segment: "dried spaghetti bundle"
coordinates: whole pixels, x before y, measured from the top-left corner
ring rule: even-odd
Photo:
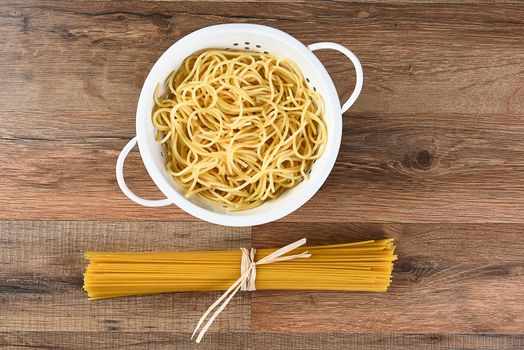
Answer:
[[[276,259],[267,260],[283,249],[267,249],[251,250],[251,261],[245,251],[153,252],[126,253],[122,252],[88,252],[84,255],[90,262],[86,269],[84,277],[84,288],[90,300],[136,295],[171,292],[227,290],[245,283],[245,279],[251,277],[252,287],[244,290],[253,290],[255,285],[257,290],[336,290],[385,292],[389,288],[394,259],[395,261],[393,238],[352,243],[292,248],[294,256],[283,255]],[[246,267],[240,268],[243,259],[247,258]],[[247,269],[255,270],[255,276],[251,276],[253,271]],[[285,261],[288,257],[294,260]]]

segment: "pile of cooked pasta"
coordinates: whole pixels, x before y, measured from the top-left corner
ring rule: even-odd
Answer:
[[[173,292],[226,290],[240,277],[241,250],[231,251],[168,252],[88,252],[84,255],[89,261],[84,276],[84,288],[90,300],[145,294]],[[256,266],[256,290],[336,290],[385,292],[390,285],[393,263],[397,259],[392,238],[359,242],[329,245],[301,247],[294,250],[292,254],[308,252],[312,255],[308,258],[286,261]],[[256,251],[255,260],[260,260],[277,249],[260,249]]]
[[[197,195],[232,211],[254,208],[294,187],[307,178],[314,160],[321,156],[326,145],[327,131],[323,118],[324,105],[321,96],[315,91],[309,88],[299,68],[289,59],[265,53],[212,49],[190,55],[167,79],[164,86],[158,86],[154,96],[153,124],[157,131],[157,140],[163,144],[167,153],[166,168],[175,180],[185,188],[187,196]]]

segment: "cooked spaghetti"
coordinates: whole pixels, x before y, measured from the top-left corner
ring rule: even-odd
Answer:
[[[90,262],[86,269],[84,277],[84,288],[90,300],[136,295],[172,292],[227,290],[240,276],[241,251],[166,252],[109,253],[101,252],[88,252],[84,255]],[[308,258],[256,266],[256,290],[335,290],[384,292],[389,288],[394,259],[395,261],[393,238],[352,243],[318,246],[301,247],[294,250],[292,254],[308,252],[312,255]],[[275,249],[261,249],[256,252],[255,261],[259,260],[275,251]]]
[[[169,75],[163,87],[159,85],[154,94],[153,124],[157,132],[157,141],[163,143],[167,154],[166,167],[175,180],[185,188],[187,197],[196,195],[231,210],[242,210],[257,207],[269,199],[276,198],[308,177],[313,162],[322,155],[326,143],[327,131],[323,118],[324,105],[320,95],[308,87],[303,75],[295,63],[288,59],[264,53],[213,49],[193,54],[183,62],[178,70]]]

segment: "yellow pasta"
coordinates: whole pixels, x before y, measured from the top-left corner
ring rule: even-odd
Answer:
[[[90,300],[137,295],[171,292],[204,291],[227,290],[240,276],[241,250],[231,251],[166,252],[139,252],[135,253],[115,252],[88,252],[84,255],[89,261],[84,276],[84,288]],[[256,266],[256,290],[336,290],[385,292],[390,285],[393,263],[396,258],[393,238],[332,245],[299,247],[292,254],[308,251],[312,257]],[[258,249],[254,260],[257,261],[275,251],[275,249]]]
[[[186,189],[186,196],[196,195],[232,211],[254,208],[292,188],[308,177],[313,162],[322,155],[326,144],[327,130],[323,119],[324,105],[320,95],[308,87],[302,74],[296,64],[288,59],[264,53],[213,49],[193,54],[185,60],[178,71],[174,71],[167,79],[163,87],[159,85],[154,96],[155,106],[151,118],[157,133],[157,140],[163,144],[167,153],[166,168],[176,181]]]

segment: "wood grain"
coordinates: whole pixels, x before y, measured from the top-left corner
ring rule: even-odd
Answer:
[[[71,222],[29,222],[5,221],[0,223],[0,303],[0,331],[59,331],[166,332],[191,332],[202,314],[220,293],[178,293],[104,300],[95,302],[87,300],[86,294],[82,290],[82,276],[85,263],[82,253],[89,250],[113,251],[208,250],[233,249],[243,246],[250,246],[250,229],[221,228],[215,225],[200,223],[174,223],[152,222],[131,223]],[[250,294],[244,293],[233,300],[218,320],[214,323],[212,331],[247,331],[250,326]]]
[[[34,1],[11,0],[0,2],[0,206],[0,348],[13,349],[275,349],[447,350],[452,349],[509,350],[524,348],[524,273],[522,233],[524,229],[524,8],[521,3],[421,1],[396,2],[294,1],[235,2],[226,1]],[[277,223],[246,229],[226,228],[199,222],[175,207],[151,209],[135,205],[119,191],[113,170],[120,150],[135,133],[135,107],[142,84],[154,61],[178,38],[204,26],[226,22],[259,23],[285,30],[306,44],[321,41],[336,41],[355,51],[364,66],[365,84],[359,100],[344,117],[344,132],[338,160],[328,180],[316,196],[301,209]],[[256,292],[239,294],[216,321],[201,346],[189,340],[195,322],[219,293],[181,293],[89,302],[81,289],[85,250],[207,250],[278,246],[306,236],[313,245],[395,236],[399,254],[391,290],[386,294],[327,292]],[[349,95],[354,83],[354,70],[342,55],[324,50],[316,52],[330,73],[342,100]],[[148,198],[160,198],[135,149],[126,163],[126,181],[138,194]]]
[[[258,350],[325,349],[340,350],[344,349],[375,350],[416,350],[420,349],[433,350],[447,350],[451,349],[472,350],[513,350],[522,348],[524,344],[524,336],[486,334],[473,335],[467,334],[451,334],[447,335],[433,334],[388,334],[380,335],[360,333],[355,334],[297,333],[290,334],[278,333],[243,333],[239,332],[213,333],[206,335],[206,340],[199,344],[189,341],[190,334],[169,332],[136,333],[90,332],[22,332],[0,333],[0,347],[7,349],[15,349],[19,350],[39,348],[46,349],[118,349],[122,348],[139,349],[175,349],[186,350],[197,349]]]
[[[358,101],[344,118],[344,136],[339,159],[328,181],[319,193],[303,208],[282,221],[341,222],[349,221],[400,222],[524,222],[524,186],[520,180],[524,165],[524,135],[522,122],[524,106],[524,9],[517,4],[403,4],[347,3],[314,1],[301,4],[265,3],[178,2],[174,3],[140,2],[13,2],[0,3],[0,74],[3,78],[3,88],[0,92],[0,172],[4,175],[0,187],[0,218],[26,220],[54,219],[65,220],[165,220],[166,216],[180,220],[195,220],[175,207],[151,210],[135,205],[122,195],[115,184],[114,165],[119,151],[134,134],[134,112],[141,85],[151,65],[168,46],[183,35],[203,26],[225,22],[253,22],[271,25],[289,32],[304,42],[335,41],[353,49],[362,60],[366,77],[364,89]],[[353,84],[352,67],[338,53],[320,51],[319,56],[330,72],[342,96],[347,96]],[[160,198],[136,154],[126,168],[131,186],[137,193],[152,198]]]
[[[277,246],[308,236],[309,244],[339,243],[374,238],[395,237],[399,259],[395,264],[392,284],[387,293],[365,293],[290,291],[280,292],[256,292],[252,294],[252,329],[261,332],[349,332],[480,333],[521,333],[524,328],[524,307],[521,301],[524,297],[524,263],[522,259],[524,244],[521,239],[522,225],[467,225],[419,224],[406,225],[396,224],[302,224],[278,223],[253,228],[253,242],[256,247]]]

